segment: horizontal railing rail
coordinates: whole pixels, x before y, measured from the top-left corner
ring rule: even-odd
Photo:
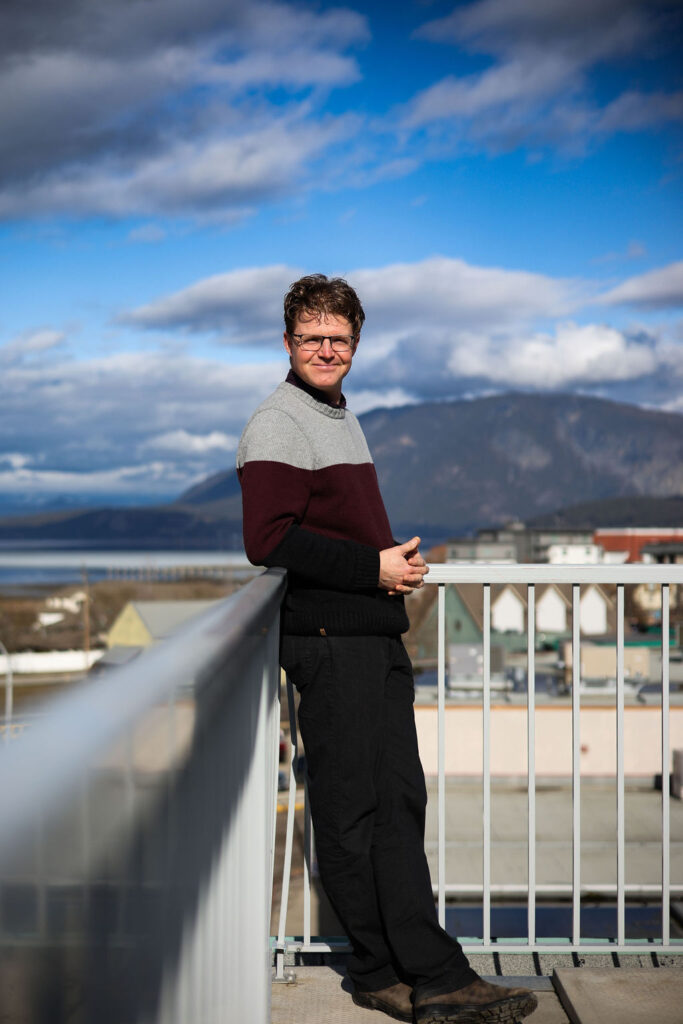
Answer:
[[[482,915],[482,935],[461,938],[466,952],[586,952],[683,953],[683,940],[670,937],[670,900],[683,892],[683,876],[671,879],[670,790],[670,587],[683,587],[683,565],[632,565],[586,566],[526,564],[432,564],[425,583],[437,586],[437,855],[435,893],[440,924],[446,925],[446,897],[480,898]],[[625,875],[624,652],[624,586],[655,585],[661,593],[661,863],[659,881],[644,884],[626,883]],[[492,881],[491,872],[491,697],[491,585],[511,583],[526,585],[526,648],[527,682],[526,717],[527,775],[527,882],[523,885]],[[481,585],[482,656],[481,705],[482,761],[481,884],[466,884],[446,878],[446,850],[449,839],[446,822],[446,586],[463,583]],[[571,879],[550,885],[537,883],[536,706],[535,666],[536,662],[535,598],[538,584],[571,584],[571,782],[572,794]],[[607,884],[581,878],[581,647],[580,610],[581,586],[600,584],[616,591],[616,691],[615,702],[616,760],[614,765],[616,812],[616,882]],[[298,761],[292,690],[289,686],[292,745],[285,871],[278,937],[274,940],[278,973],[282,978],[287,952],[321,952],[346,948],[344,941],[312,935],[311,906],[311,881],[314,849],[308,802],[305,793],[304,911],[300,934],[287,936],[287,890],[292,852],[296,789],[295,768]],[[492,929],[492,895],[526,901],[527,933],[511,939],[497,938]],[[616,923],[613,934],[598,940],[581,935],[582,899],[616,897]],[[555,938],[537,937],[537,898],[571,898],[571,933]],[[660,926],[655,934],[642,939],[626,937],[626,895],[633,899],[661,899]]]
[[[644,583],[660,585],[683,584],[683,565],[634,563],[615,565],[565,565],[525,563],[511,564],[461,564],[433,563],[424,581],[429,584],[454,583],[504,584],[509,583],[535,584],[558,583],[576,584],[633,585]]]
[[[0,949],[3,1009],[11,1020],[29,1024],[66,1023],[76,1002],[84,1024],[120,1024],[121,1020],[179,1024],[191,1020],[219,1024],[227,1018],[263,1022],[271,1020],[268,945],[276,808],[279,719],[279,611],[286,583],[283,570],[269,570],[198,617],[177,634],[122,667],[103,672],[46,705],[29,730],[0,749]]]

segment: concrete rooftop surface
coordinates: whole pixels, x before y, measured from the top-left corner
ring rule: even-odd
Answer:
[[[446,885],[482,885],[482,786],[447,778],[445,809],[446,833],[445,851]],[[527,822],[527,793],[524,785],[493,780],[491,803],[491,882],[526,888],[528,867]],[[536,803],[536,885],[569,886],[572,879],[572,787],[560,780],[551,784],[538,785]],[[583,886],[616,884],[616,789],[614,781],[583,780],[581,795],[581,881]],[[646,783],[638,786],[628,784],[625,793],[625,882],[631,884],[657,886],[661,884],[661,793]],[[289,936],[303,934],[303,875],[304,793],[301,787],[297,793],[297,814],[286,932]],[[683,800],[670,800],[670,871],[672,887],[683,887]],[[315,878],[311,894],[311,935],[337,936],[343,933]],[[429,797],[425,843],[433,884],[438,877],[437,814],[436,779],[427,779]],[[283,837],[286,814],[279,813],[271,935],[277,935],[281,891]],[[671,921],[672,938],[683,937],[678,918],[683,915],[680,895],[673,891],[679,913]],[[476,892],[460,896],[470,905],[481,898]],[[541,895],[536,896],[539,910],[545,906]],[[466,906],[455,902],[446,907]]]
[[[380,1012],[356,1006],[352,1001],[351,995],[352,987],[342,967],[305,967],[296,969],[297,979],[295,985],[273,984],[271,1024],[382,1024],[392,1019]],[[563,1010],[557,995],[548,979],[529,979],[534,986],[540,1003],[530,1019],[536,1024],[567,1024],[569,1019]],[[489,977],[494,983],[505,984],[505,978]]]
[[[683,961],[679,966],[601,967],[556,967],[551,975],[532,976],[482,974],[488,980],[500,985],[524,985],[535,990],[539,1006],[527,1020],[532,1024],[683,1024]],[[391,1019],[384,1014],[356,1006],[351,999],[351,985],[342,965],[295,968],[296,980],[293,984],[273,983],[271,1024],[380,1024]]]
[[[581,884],[617,884],[616,848],[617,816],[615,780],[581,779]],[[446,880],[448,884],[482,884],[482,829],[483,805],[480,785],[447,778],[446,783]],[[572,877],[572,787],[561,780],[537,784],[536,803],[536,882],[541,885],[568,884]],[[527,786],[493,779],[491,802],[491,883],[527,884]],[[650,783],[641,785],[627,784],[625,793],[625,884],[661,884],[661,793]],[[671,884],[683,885],[683,801],[670,801],[670,830]],[[437,818],[436,779],[428,779],[429,797],[425,844],[434,883],[437,876]]]

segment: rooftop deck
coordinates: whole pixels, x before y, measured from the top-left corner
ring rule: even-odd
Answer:
[[[522,976],[487,974],[486,965],[472,963],[482,976],[499,985],[523,985],[534,990],[538,999],[538,1007],[528,1019],[531,1024],[681,1024],[683,1001],[683,969],[654,969],[651,965],[574,968],[558,966],[551,976]],[[290,985],[273,985],[271,1024],[320,1024],[325,1021],[341,1024],[376,1024],[389,1018],[356,1006],[351,999],[349,982],[341,967],[306,967],[297,969],[297,982]]]

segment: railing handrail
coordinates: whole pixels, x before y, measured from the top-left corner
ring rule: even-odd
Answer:
[[[637,584],[642,583],[665,584],[683,584],[683,565],[654,563],[648,564],[561,565],[532,563],[482,563],[465,564],[457,563],[429,563],[429,573],[424,577],[425,583],[476,583],[503,584],[512,583],[535,584],[557,583],[574,584]]]
[[[113,668],[81,687],[50,699],[40,719],[20,741],[0,748],[0,777],[12,783],[0,787],[0,862],[27,839],[33,824],[36,800],[55,811],[71,794],[85,765],[129,730],[132,724],[145,712],[175,695],[179,687],[209,671],[219,660],[238,659],[245,643],[262,632],[277,613],[285,588],[285,570],[270,569],[201,614],[164,642],[149,649],[124,666]]]

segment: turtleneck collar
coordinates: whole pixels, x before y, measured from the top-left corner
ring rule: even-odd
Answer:
[[[286,378],[286,382],[300,389],[316,400],[336,410],[342,410],[346,408],[346,401],[345,397],[342,393],[339,403],[334,403],[325,392],[312,386],[300,378],[293,369],[290,369]]]

